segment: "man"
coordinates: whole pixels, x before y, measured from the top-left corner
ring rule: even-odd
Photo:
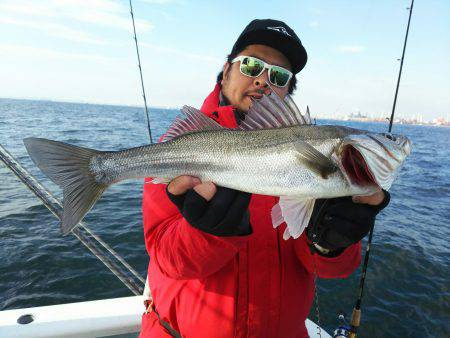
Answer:
[[[360,263],[361,240],[373,225],[377,212],[388,204],[389,196],[382,191],[368,197],[341,198],[317,201],[307,232],[297,239],[282,240],[285,224],[273,230],[270,213],[279,198],[268,196],[254,195],[225,188],[188,176],[179,176],[167,184],[144,184],[143,215],[146,246],[151,258],[148,271],[149,283],[154,302],[143,316],[141,337],[167,337],[180,335],[186,337],[308,337],[304,322],[310,310],[314,294],[314,273],[323,278],[344,278],[351,274]],[[283,22],[274,20],[254,20],[245,29],[236,42],[213,91],[206,99],[201,111],[225,127],[234,128],[243,120],[251,104],[251,97],[258,99],[269,90],[268,82],[281,98],[294,91],[296,82],[295,74],[299,73],[306,64],[307,54],[295,32]]]

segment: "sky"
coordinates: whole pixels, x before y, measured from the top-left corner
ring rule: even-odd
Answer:
[[[133,0],[142,67],[147,99],[150,106],[178,108],[185,104],[199,107],[214,86],[216,77],[239,34],[250,21],[256,18],[271,18],[285,21],[299,36],[308,53],[309,59],[305,68],[298,76],[298,88],[293,98],[303,111],[308,104],[313,116],[330,117],[359,112],[373,116],[390,116],[408,18],[410,0],[348,1],[323,0],[246,1]],[[143,106],[128,0],[0,0],[0,97],[9,98],[46,99],[62,101]],[[396,112],[396,116],[413,118],[421,115],[427,121],[441,116],[450,121],[450,0],[415,0]]]

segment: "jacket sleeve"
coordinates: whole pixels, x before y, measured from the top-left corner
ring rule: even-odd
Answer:
[[[167,185],[150,183],[148,178],[144,184],[143,201],[143,212],[144,236],[147,250],[151,258],[151,263],[156,265],[163,274],[173,279],[196,279],[205,277],[217,271],[233,259],[239,250],[247,241],[248,236],[217,237],[203,232],[192,227],[181,215],[175,205],[169,200],[165,191]]]
[[[357,269],[361,261],[361,241],[348,247],[339,255],[335,257],[326,257],[316,253],[312,254],[307,241],[308,241],[305,233],[303,233],[300,238],[296,240],[295,249],[297,256],[309,273],[314,273],[315,269],[319,278],[346,278]]]

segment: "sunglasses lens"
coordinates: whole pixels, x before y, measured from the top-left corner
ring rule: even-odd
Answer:
[[[269,81],[273,84],[280,87],[285,87],[288,82],[290,78],[290,73],[286,70],[280,67],[274,66],[271,69],[269,76]]]
[[[260,61],[256,59],[249,57],[245,57],[241,62],[240,68],[243,73],[248,76],[255,77],[260,75],[264,69],[264,64]]]

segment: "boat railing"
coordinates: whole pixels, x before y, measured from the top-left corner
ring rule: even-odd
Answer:
[[[118,279],[136,295],[142,295],[144,290],[145,280],[130,264],[96,234],[91,230],[85,222],[81,222],[70,232],[97,257]],[[32,191],[37,196],[56,218],[61,219],[62,213],[62,203],[29,172],[7,151],[7,149],[0,144],[0,159],[12,173],[16,175],[22,183]]]

